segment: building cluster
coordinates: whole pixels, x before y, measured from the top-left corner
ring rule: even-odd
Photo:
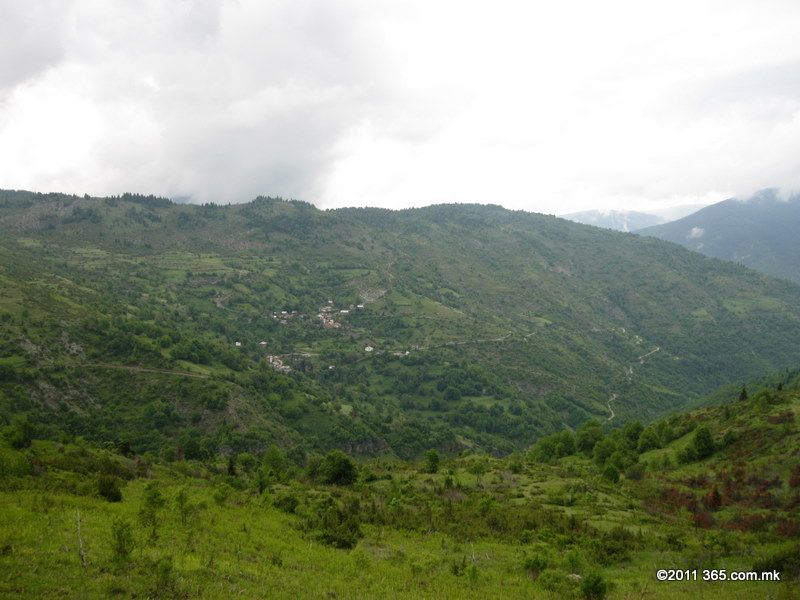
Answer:
[[[341,327],[341,322],[338,320],[347,315],[354,310],[363,310],[364,304],[352,305],[345,309],[340,309],[335,306],[332,300],[329,300],[326,305],[319,308],[317,317],[322,323],[324,329],[336,329]]]

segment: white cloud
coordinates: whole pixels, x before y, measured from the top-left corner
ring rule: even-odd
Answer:
[[[123,0],[34,0],[24,3],[0,2],[0,187],[102,194],[130,191],[168,195],[191,195],[198,201],[245,201],[260,193],[297,197],[325,206],[367,205],[405,206],[454,201],[499,203],[510,207],[557,213],[596,207],[646,210],[668,205],[714,202],[765,187],[800,188],[794,159],[800,152],[800,5],[787,1],[676,1],[662,5],[620,0],[599,4],[581,0],[544,4],[501,0],[495,3],[364,0],[199,0],[127,2]]]
[[[687,239],[698,239],[702,237],[705,233],[705,229],[700,227],[693,227],[687,236]]]

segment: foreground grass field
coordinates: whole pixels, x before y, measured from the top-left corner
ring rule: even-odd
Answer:
[[[698,522],[696,513],[684,506],[676,510],[666,506],[673,488],[699,467],[693,465],[611,483],[602,477],[592,462],[577,455],[542,465],[515,456],[504,459],[473,455],[422,464],[383,462],[359,465],[337,452],[313,463],[305,470],[287,469],[282,455],[273,448],[259,460],[247,454],[207,463],[158,461],[151,457],[133,457],[78,444],[34,441],[28,449],[3,448],[0,454],[0,598],[21,598],[599,598],[761,598],[788,599],[798,597],[798,545],[771,525],[734,529]],[[703,581],[721,571],[781,570],[781,581]],[[660,582],[655,575],[659,569],[698,571],[693,580]],[[743,506],[730,506],[713,513],[720,523],[726,510],[743,513]],[[775,514],[791,514],[776,507]]]

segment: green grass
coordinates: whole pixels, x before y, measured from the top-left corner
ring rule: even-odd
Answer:
[[[152,463],[140,456],[127,459],[82,445],[35,442],[30,450],[0,450],[0,597],[163,598],[462,598],[579,599],[581,580],[596,572],[611,586],[606,599],[652,598],[665,600],[690,595],[710,599],[765,597],[789,600],[798,594],[798,582],[657,581],[657,569],[698,570],[699,580],[706,568],[749,572],[758,556],[774,553],[785,543],[771,536],[694,528],[685,516],[647,514],[649,486],[665,487],[657,470],[641,482],[603,483],[591,463],[574,456],[551,465],[526,463],[522,472],[510,474],[508,461],[474,454],[444,461],[438,474],[421,474],[417,464],[381,461],[362,465],[363,472],[376,472],[377,478],[347,487],[318,485],[301,473],[272,483],[261,496],[253,487],[255,472],[239,468],[236,476],[227,475],[225,463]],[[358,499],[361,536],[353,548],[339,549],[321,543],[312,523],[326,497],[343,507]],[[110,503],[97,495],[97,467],[134,477],[122,484],[122,502]],[[157,512],[156,537],[139,519],[147,488],[155,483],[164,502]],[[539,524],[524,531],[506,530],[491,523],[532,507]],[[129,556],[115,558],[113,547],[115,521],[130,524],[134,546]],[[34,461],[34,475],[11,475],[9,456],[24,456]],[[549,503],[547,497],[576,487],[581,490],[569,506]],[[277,507],[288,493],[299,499],[294,515]],[[561,528],[561,515],[574,515],[576,531]],[[668,473],[672,479],[691,475],[694,464]],[[182,492],[187,500],[184,521],[177,499]],[[488,470],[479,477],[470,471],[481,461]],[[448,497],[453,516],[445,519],[439,511],[446,510]],[[375,503],[379,508],[378,519],[369,516]],[[536,504],[535,493],[543,494],[542,505]]]

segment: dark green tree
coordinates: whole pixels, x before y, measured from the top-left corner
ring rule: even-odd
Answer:
[[[592,454],[595,444],[603,438],[603,433],[601,424],[595,419],[590,419],[583,424],[576,432],[576,445],[578,450],[588,455]]]
[[[438,453],[435,449],[430,449],[426,454],[426,460],[423,469],[424,473],[435,473],[438,471],[440,462],[440,457]]]
[[[357,480],[358,474],[356,466],[352,459],[344,453],[338,450],[334,450],[327,454],[320,463],[318,472],[321,483],[340,485],[351,485]]]
[[[98,494],[110,502],[122,502],[122,494],[118,482],[118,478],[112,475],[105,474],[101,474],[98,479]]]
[[[715,450],[715,445],[711,434],[707,426],[700,426],[695,433],[692,443],[697,459],[702,460],[712,455]]]
[[[609,464],[604,467],[602,474],[602,477],[612,483],[618,483],[620,474],[619,471],[615,466]]]
[[[648,427],[643,431],[639,437],[636,449],[639,454],[652,450],[657,449],[661,447],[661,442],[657,433],[652,427]]]

